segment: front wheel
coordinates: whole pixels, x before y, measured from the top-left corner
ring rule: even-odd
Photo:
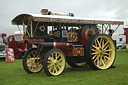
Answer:
[[[66,63],[65,59],[65,55],[64,54],[61,50],[57,49],[53,49],[49,50],[46,54],[44,58],[44,62],[43,60],[44,64],[43,62],[44,68],[45,73],[49,76],[55,76],[59,75],[64,71]]]
[[[37,48],[32,48],[28,50],[25,54],[23,58],[23,66],[24,70],[28,73],[36,73],[40,72],[43,68],[43,64],[41,56],[40,56],[38,51]]]
[[[97,34],[99,35],[95,35],[91,37],[88,41],[86,45],[85,56],[86,54],[87,61],[90,67],[92,67],[94,69],[106,69],[110,68],[113,64],[115,60],[116,57],[115,52],[116,54],[115,46],[113,41],[108,35],[104,34]]]

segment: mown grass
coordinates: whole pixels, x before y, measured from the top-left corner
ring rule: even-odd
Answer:
[[[83,68],[72,68],[67,64],[66,68],[62,75],[58,76],[56,76],[48,77],[43,70],[39,73],[35,74],[29,74],[25,72],[22,66],[22,59],[19,59],[14,62],[16,63],[10,62],[12,63],[6,63],[2,60],[0,60],[0,85],[128,85],[128,50],[124,49],[126,50],[121,50],[118,52],[117,53],[116,62],[115,60],[114,66],[116,66],[116,68],[112,68],[105,70],[93,70],[89,67]]]

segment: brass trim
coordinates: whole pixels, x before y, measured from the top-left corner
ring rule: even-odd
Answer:
[[[78,41],[78,33],[74,32],[68,32],[68,39],[67,37],[68,41],[69,42],[74,42]],[[74,39],[71,37],[74,35],[76,35],[76,38]]]
[[[31,37],[33,37],[33,30],[32,23],[32,19],[31,21]]]
[[[17,26],[23,38],[23,35],[19,26],[18,24]]]
[[[54,48],[56,48],[56,42],[53,42]]]
[[[59,30],[61,30],[61,23],[59,23]]]
[[[66,43],[66,47],[69,48],[69,43]]]
[[[25,33],[25,26],[24,21],[22,21],[23,25],[23,36]]]
[[[93,28],[89,28],[89,26],[85,32],[85,38],[88,40],[89,39],[88,32],[91,31],[93,36],[94,35],[96,34],[96,33],[94,29]]]
[[[84,46],[82,45],[72,45],[75,46]]]
[[[29,37],[31,37],[26,27],[25,29]]]
[[[35,35],[35,33],[37,29],[39,22],[39,20],[34,31],[33,35]]]

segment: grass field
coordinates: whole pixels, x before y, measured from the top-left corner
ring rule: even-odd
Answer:
[[[56,76],[48,77],[43,70],[39,73],[35,74],[27,74],[24,70],[22,66],[22,59],[19,59],[14,62],[16,63],[10,62],[12,63],[6,63],[2,60],[0,60],[0,85],[128,85],[128,50],[121,50],[117,52],[116,62],[115,60],[114,66],[116,66],[116,68],[113,68],[105,70],[93,70],[89,67],[83,68],[72,68],[67,64],[66,68],[62,75],[58,76]]]

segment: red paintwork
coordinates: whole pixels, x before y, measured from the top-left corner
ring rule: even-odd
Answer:
[[[58,43],[56,43],[56,47],[54,47],[62,50],[66,50],[67,46],[66,47],[66,43],[60,42]]]
[[[54,48],[56,48],[60,49],[64,52],[66,56],[72,56],[72,49],[68,48],[70,47],[75,44],[73,43],[67,43],[69,44],[62,42],[55,42],[55,44]]]
[[[73,55],[72,49],[73,50],[72,48],[68,48],[64,51],[65,55],[65,56],[69,56],[72,57]]]
[[[70,46],[74,44],[75,43],[67,43],[69,44],[62,42],[55,42],[55,48],[56,48],[60,49],[64,51]]]
[[[14,52],[12,48],[6,48],[6,55],[5,62],[9,62],[7,63],[11,62],[15,62]]]
[[[126,36],[126,44],[128,44],[128,28],[124,28],[124,33]]]
[[[18,49],[20,52],[27,52],[25,51],[26,45],[27,44],[27,49],[32,48],[32,45],[31,44],[27,42],[28,43],[23,43],[25,42],[23,40],[17,41],[16,41],[14,37],[17,36],[21,36],[21,34],[12,34],[14,35],[10,35],[8,38],[8,46],[9,48],[13,48],[14,52],[16,52],[14,51]],[[9,40],[12,38],[12,41]]]
[[[90,34],[94,35],[99,33],[97,27],[95,25],[91,25],[90,27],[87,25],[85,25],[82,30],[82,39],[83,41],[82,42],[84,46],[90,37]]]
[[[44,39],[29,39],[30,42],[44,42]]]

